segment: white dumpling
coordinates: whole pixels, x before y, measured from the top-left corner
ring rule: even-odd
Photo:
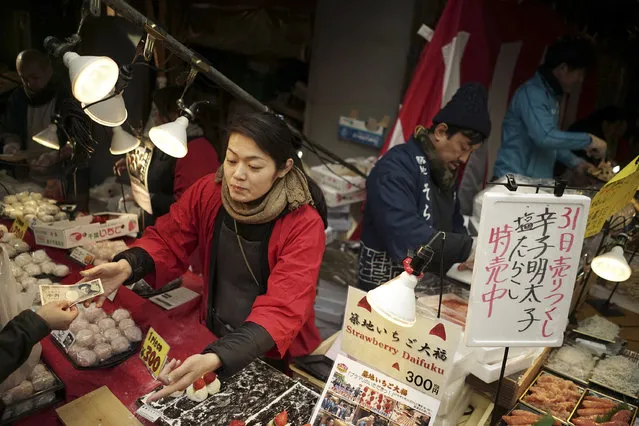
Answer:
[[[114,311],[111,316],[113,320],[119,323],[121,320],[126,319],[131,317],[130,312],[125,309],[119,308]]]
[[[75,362],[77,363],[77,355],[82,351],[87,349],[83,347],[76,343],[74,343],[67,351],[67,355]]]
[[[136,326],[132,326],[123,330],[123,335],[127,338],[129,342],[137,342],[141,341],[143,337],[142,335],[142,331]]]
[[[95,339],[94,334],[88,327],[83,329],[75,333],[76,342],[79,344],[88,348],[93,348]]]
[[[85,309],[85,312],[87,320],[92,323],[96,323],[100,320],[107,317],[107,315],[102,308],[99,308],[94,305],[96,304],[91,304],[90,307]]]
[[[24,241],[18,239],[14,239],[10,244],[17,254],[18,253],[25,253],[29,251],[30,250],[30,246]]]
[[[96,344],[93,350],[96,354],[99,361],[102,362],[106,360],[112,356],[113,352],[111,345],[108,343],[99,343],[101,344]]]
[[[192,384],[188,386],[186,390],[186,394],[187,398],[195,402],[201,402],[205,400],[208,396],[208,392],[206,386],[203,387],[197,390],[194,389],[194,385]]]
[[[118,328],[121,330],[123,330],[129,327],[134,326],[136,325],[134,320],[133,320],[130,318],[123,318],[118,324]]]
[[[17,266],[22,267],[23,267],[28,264],[33,263],[32,257],[27,253],[22,253],[15,257],[14,261]]]
[[[38,363],[34,368],[29,376],[29,380],[30,380],[34,379],[32,378],[38,375],[48,371],[46,367],[42,363]]]
[[[119,329],[115,328],[111,328],[106,330],[102,333],[105,338],[111,343],[116,339],[120,337],[123,337],[121,332]]]
[[[50,388],[54,386],[56,382],[55,377],[50,372],[45,370],[44,372],[38,374],[33,376],[31,380],[33,385],[34,391],[39,392]]]
[[[8,195],[3,198],[4,203],[9,204],[14,204],[18,202],[18,200],[16,196],[14,195]]]
[[[23,209],[24,216],[25,215],[36,215],[37,213],[36,207],[28,206]]]
[[[69,325],[69,330],[75,335],[82,330],[84,330],[88,329],[89,323],[85,319],[77,318]]]
[[[41,264],[41,268],[43,273],[49,275],[53,274],[56,265],[54,262],[50,261],[46,261]]]
[[[57,264],[59,265],[55,265],[53,272],[54,275],[61,278],[61,277],[65,277],[70,274],[70,270],[68,266],[61,264]]]
[[[32,263],[24,266],[23,271],[24,269],[24,272],[31,276],[41,275],[42,274],[42,270],[39,264]]]
[[[57,221],[62,221],[67,219],[67,214],[64,212],[58,212],[54,217],[56,222]]]
[[[50,257],[47,254],[44,250],[40,249],[41,250],[37,250],[32,253],[33,262],[39,264],[41,264],[48,261],[51,261]]]
[[[27,289],[34,286],[37,286],[37,282],[38,280],[34,277],[32,277],[27,275],[23,275],[20,279],[20,281],[24,289]],[[38,299],[39,297],[39,291],[38,293]]]
[[[34,214],[25,214],[23,217],[24,221],[31,225],[36,218],[36,215]]]
[[[38,201],[43,199],[43,195],[41,193],[33,192],[30,195],[32,200]]]
[[[25,275],[25,271],[13,262],[9,263],[9,268],[13,277],[18,278],[23,277],[21,276]]]
[[[47,285],[52,285],[53,283],[51,279],[47,278],[37,279],[37,284],[38,286]]]
[[[89,324],[88,327],[94,334],[98,334],[102,332],[101,331],[97,324]]]
[[[53,215],[48,214],[44,214],[44,215],[38,217],[42,222],[46,223],[50,223],[55,221],[55,219]]]
[[[97,324],[99,328],[103,331],[105,331],[109,329],[112,329],[116,327],[116,325],[115,321],[111,318],[105,318],[100,320]]]
[[[78,365],[85,367],[89,367],[95,365],[97,362],[97,354],[93,351],[88,349],[84,349],[78,353],[76,357]]]
[[[120,337],[117,337],[111,341],[111,346],[113,350],[113,353],[116,354],[122,353],[128,350],[129,346],[129,342],[127,338],[123,336],[118,336]]]
[[[102,334],[100,333],[96,333],[98,334],[94,334],[94,344],[96,345],[104,343],[109,343],[109,342],[106,337]],[[93,325],[92,323],[91,325]]]

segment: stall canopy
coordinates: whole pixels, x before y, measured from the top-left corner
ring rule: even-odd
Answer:
[[[472,198],[492,176],[492,168],[501,140],[501,124],[511,96],[520,85],[533,75],[542,60],[546,47],[563,34],[575,29],[566,25],[550,6],[527,0],[449,0],[437,25],[432,39],[424,48],[410,84],[404,97],[400,113],[382,149],[381,154],[396,145],[407,141],[417,124],[430,125],[433,116],[452,96],[461,84],[474,81],[484,84],[489,89],[489,105],[493,130],[486,144],[472,157],[467,166],[461,187],[460,200],[469,200],[466,210],[472,206]],[[594,73],[589,73],[580,93],[573,94],[565,114],[565,120],[572,121],[577,117],[587,115],[594,105]]]

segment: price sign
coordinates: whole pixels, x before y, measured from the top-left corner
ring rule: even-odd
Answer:
[[[23,239],[25,234],[28,229],[29,225],[22,217],[17,217],[14,221],[11,227],[10,232],[15,234],[16,238]]]
[[[154,378],[157,379],[161,370],[166,362],[167,357],[170,347],[157,333],[153,328],[150,328],[143,343],[140,354],[140,358]]]

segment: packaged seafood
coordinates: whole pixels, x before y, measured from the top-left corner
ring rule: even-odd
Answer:
[[[569,380],[562,379],[543,370],[522,397],[521,402],[543,412],[548,412],[561,421],[567,421],[576,408],[585,390]]]
[[[592,373],[598,358],[588,350],[579,346],[565,345],[560,348],[555,349],[551,354],[546,362],[545,367],[555,372],[573,379],[576,379],[586,385]]]
[[[579,333],[597,338],[603,340],[613,342],[619,337],[620,327],[603,317],[598,315],[594,315],[579,322],[578,328],[574,330]]]
[[[639,363],[620,355],[603,358],[595,367],[590,381],[636,399],[639,395]]]
[[[570,418],[570,422],[576,426],[628,426],[632,425],[637,414],[637,407],[606,395],[589,389],[582,399],[577,409]]]

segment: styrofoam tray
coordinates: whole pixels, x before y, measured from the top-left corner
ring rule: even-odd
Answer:
[[[504,347],[472,347],[475,355],[475,359],[478,363],[485,364],[490,364],[502,361],[504,352]],[[531,353],[532,348],[518,347],[514,347],[509,349],[509,359],[511,359],[527,353]]]
[[[529,368],[534,362],[537,357],[542,353],[544,348],[536,349],[522,354],[514,358],[509,358],[506,365],[504,377],[508,376],[516,372]],[[469,372],[484,382],[489,384],[498,380],[499,378],[501,367],[501,362],[498,362],[490,364],[483,364],[475,361],[471,366]]]
[[[465,376],[446,387],[444,392],[440,394],[441,402],[437,414],[442,417],[447,416],[458,404],[471,390],[469,386],[465,384]]]

